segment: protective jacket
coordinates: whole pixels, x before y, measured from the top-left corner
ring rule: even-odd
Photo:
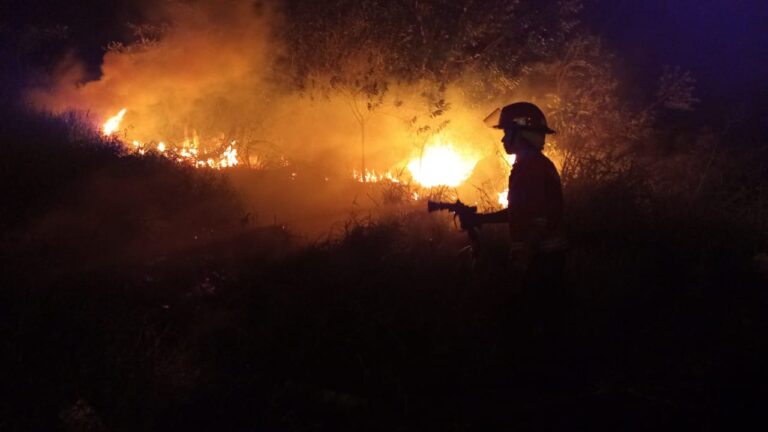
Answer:
[[[567,246],[562,227],[563,197],[560,177],[553,163],[541,153],[537,152],[522,160],[518,160],[513,166],[509,178],[508,206],[509,222],[512,244],[512,251],[523,250],[533,254],[554,252],[565,250]]]

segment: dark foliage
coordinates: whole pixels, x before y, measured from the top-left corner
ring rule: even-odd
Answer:
[[[285,1],[283,13],[290,18],[281,30],[281,38],[286,41],[290,55],[284,63],[299,85],[312,85],[311,79],[319,75],[345,75],[346,70],[338,65],[363,62],[372,68],[368,71],[387,77],[408,81],[426,79],[447,82],[454,81],[470,67],[493,68],[508,76],[518,76],[526,65],[549,59],[559,50],[564,39],[576,26],[579,2],[567,1],[532,2],[528,1],[409,1],[390,2],[375,0],[355,2],[339,2],[331,6],[300,0]]]
[[[0,294],[3,383],[2,430],[494,430],[535,427],[596,429],[703,428],[752,424],[759,416],[765,381],[765,280],[751,260],[761,241],[753,227],[691,202],[683,206],[647,193],[647,183],[619,177],[597,184],[573,181],[567,191],[571,240],[566,295],[542,304],[529,302],[497,263],[474,266],[457,252],[467,240],[446,221],[419,212],[348,222],[338,239],[301,246],[281,228],[242,226],[239,204],[216,175],[192,171],[158,158],[128,157],[62,119],[18,114],[3,130],[3,160],[25,161],[4,168],[5,190],[2,287]],[[700,193],[714,193],[717,187],[706,182]],[[115,203],[97,184],[122,198]],[[497,234],[485,229],[488,242]]]

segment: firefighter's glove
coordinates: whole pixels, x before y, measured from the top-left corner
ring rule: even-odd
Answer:
[[[459,225],[462,230],[468,230],[473,229],[481,225],[480,219],[480,215],[473,213],[466,213],[462,214],[458,214],[457,216],[459,220]]]

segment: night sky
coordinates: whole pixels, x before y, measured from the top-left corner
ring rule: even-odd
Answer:
[[[705,105],[716,100],[735,101],[765,92],[768,87],[765,80],[768,73],[768,2],[761,0],[645,0],[604,1],[587,9],[585,16],[587,22],[603,35],[632,73],[634,79],[642,81],[644,75],[658,77],[664,65],[677,66],[690,71],[697,80],[697,95]]]

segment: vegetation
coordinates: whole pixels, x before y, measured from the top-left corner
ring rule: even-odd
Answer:
[[[647,197],[637,183],[618,181],[591,189],[572,183],[568,190],[571,242],[566,311],[553,314],[551,305],[531,306],[520,299],[514,279],[509,281],[498,266],[473,267],[457,252],[467,240],[445,220],[414,212],[377,219],[351,219],[336,239],[304,245],[280,227],[241,225],[242,208],[218,175],[185,169],[162,159],[121,157],[117,149],[59,119],[18,114],[3,131],[3,161],[16,160],[4,172],[7,184],[23,181],[27,189],[7,188],[4,218],[2,299],[3,365],[7,378],[3,387],[3,430],[100,430],[321,429],[416,430],[437,428],[471,430],[533,425],[639,428],[650,426],[709,427],[738,419],[746,425],[758,415],[765,348],[764,281],[751,259],[761,241],[746,210],[741,218],[694,206],[704,199],[671,204],[668,193]],[[717,194],[716,182],[698,192]]]
[[[343,76],[332,84],[353,92],[376,83],[376,98],[387,86],[377,77],[427,78],[437,85],[460,79],[473,67],[491,76],[477,93],[545,81],[545,103],[560,134],[550,150],[562,158],[570,249],[565,294],[548,304],[531,303],[498,261],[474,262],[459,251],[468,241],[446,218],[403,205],[403,185],[364,190],[386,212],[350,215],[328,239],[311,241],[268,218],[254,218],[249,202],[231,186],[235,174],[192,169],[160,157],[124,155],[120,146],[89,131],[76,116],[47,116],[4,105],[0,127],[0,263],[0,368],[5,372],[0,392],[0,430],[126,431],[131,430],[508,430],[514,428],[587,429],[715,429],[751,426],[762,418],[766,354],[766,190],[764,133],[740,118],[704,130],[687,128],[676,116],[695,105],[689,75],[673,70],[661,80],[659,93],[646,104],[628,103],[611,57],[597,38],[578,32],[572,20],[578,8],[570,2],[547,2],[544,10],[516,1],[520,8],[497,13],[495,2],[484,2],[465,16],[454,2],[360,2],[336,11],[308,2],[287,2],[288,15],[310,24],[298,37],[316,33],[322,42],[365,40],[358,55],[374,48],[399,62],[376,62],[383,72],[365,73],[366,83]],[[296,86],[307,86],[313,75],[329,72],[344,59],[327,59],[306,46],[302,66],[292,71]],[[532,27],[544,30],[520,45],[494,43],[512,20],[519,24],[503,41],[518,40]],[[503,244],[503,230],[483,229],[485,252]],[[402,33],[374,32],[358,24],[374,22],[393,27],[405,22]],[[564,8],[551,28],[535,18],[554,14],[549,8]],[[490,47],[519,48],[489,59]],[[272,188],[282,187],[267,173],[260,180]],[[442,28],[461,29],[444,41]],[[366,39],[374,33],[393,40]]]

